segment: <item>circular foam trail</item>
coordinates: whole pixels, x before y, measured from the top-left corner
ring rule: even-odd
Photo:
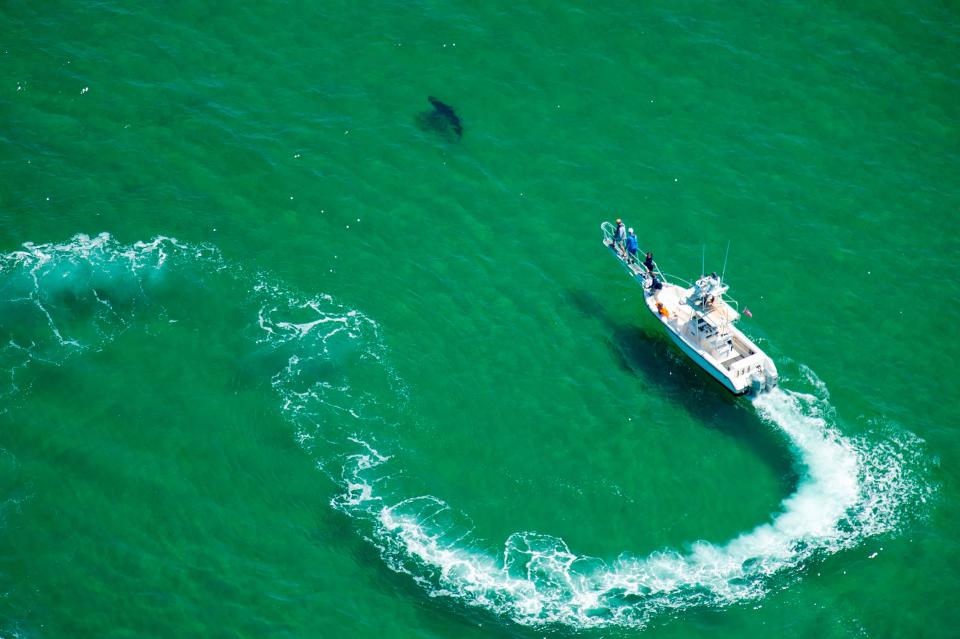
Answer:
[[[564,625],[579,628],[612,626],[643,627],[659,615],[696,606],[721,606],[761,598],[772,586],[774,576],[796,574],[793,569],[814,558],[855,546],[866,538],[898,529],[910,507],[932,490],[917,477],[922,441],[900,430],[876,440],[846,438],[839,430],[826,387],[809,369],[799,367],[810,394],[776,389],[752,400],[760,420],[782,434],[794,453],[800,482],[769,520],[720,545],[701,541],[683,552],[669,548],[642,557],[626,552],[609,561],[576,554],[561,538],[533,531],[517,531],[504,542],[501,554],[490,554],[488,541],[473,539],[463,515],[430,494],[404,494],[395,478],[402,470],[402,460],[393,458],[404,413],[406,391],[387,363],[377,324],[356,310],[344,307],[327,295],[302,296],[266,275],[225,260],[214,246],[185,244],[167,236],[125,246],[103,233],[95,237],[80,235],[63,244],[25,244],[22,249],[0,256],[0,393],[7,402],[25,397],[32,366],[57,366],[67,358],[103,347],[123,331],[154,320],[187,316],[214,279],[236,293],[236,310],[250,319],[244,331],[249,349],[243,365],[249,374],[268,380],[277,393],[279,410],[293,425],[298,441],[340,488],[329,503],[356,521],[358,533],[376,545],[388,567],[411,576],[432,596],[443,596],[531,626]]]
[[[881,444],[844,438],[833,424],[832,412],[826,398],[777,389],[752,400],[762,420],[783,433],[795,454],[801,479],[795,492],[784,500],[771,519],[721,545],[699,542],[686,553],[667,549],[642,557],[625,553],[610,563],[572,553],[562,539],[532,532],[516,532],[506,541],[502,557],[495,557],[459,542],[450,542],[447,532],[432,525],[438,513],[450,510],[442,501],[426,496],[390,504],[363,478],[367,470],[389,462],[387,457],[371,448],[356,457],[347,492],[333,504],[354,515],[373,517],[375,538],[391,567],[410,574],[435,594],[448,596],[495,612],[527,625],[561,624],[579,628],[616,625],[642,627],[657,615],[696,606],[720,606],[757,599],[769,591],[772,576],[784,573],[812,558],[849,548],[874,535],[892,531],[900,525],[904,507],[923,492],[921,484],[909,475],[906,467],[917,461],[920,440],[908,435]]]

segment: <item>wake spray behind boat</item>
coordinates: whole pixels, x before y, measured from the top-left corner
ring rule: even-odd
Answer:
[[[729,288],[716,273],[702,275],[692,285],[675,277],[672,282],[654,265],[652,271],[637,261],[636,254],[631,254],[614,240],[616,229],[610,222],[602,222],[601,227],[604,244],[643,288],[645,302],[649,311],[666,330],[669,336],[686,355],[734,394],[759,393],[777,386],[778,374],[772,359],[734,325],[740,317],[736,301],[725,296]]]

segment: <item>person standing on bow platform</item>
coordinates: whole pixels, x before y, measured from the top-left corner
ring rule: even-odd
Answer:
[[[629,263],[635,263],[636,261],[639,246],[638,241],[633,228],[629,228],[626,240],[626,248],[628,255],[628,259]]]
[[[626,239],[626,229],[621,218],[616,218],[616,227],[613,234],[613,248],[622,253],[624,249],[624,243]]]
[[[647,268],[648,273],[653,274],[656,269],[656,265],[653,259],[652,252],[647,252],[643,265]]]

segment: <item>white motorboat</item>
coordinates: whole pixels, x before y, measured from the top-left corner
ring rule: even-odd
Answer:
[[[736,302],[725,296],[729,287],[715,274],[703,275],[692,285],[672,276],[668,278],[656,266],[652,273],[641,263],[644,253],[638,251],[637,256],[631,256],[613,240],[615,226],[605,221],[601,226],[604,246],[621,262],[631,275],[642,287],[647,308],[681,350],[696,363],[730,391],[738,395],[749,392],[758,393],[776,386],[778,379],[777,370],[772,360],[751,340],[734,325],[741,318]]]

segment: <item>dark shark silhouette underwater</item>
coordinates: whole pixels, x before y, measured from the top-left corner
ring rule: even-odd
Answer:
[[[435,133],[450,141],[457,141],[462,137],[463,131],[462,122],[453,108],[449,105],[432,96],[428,96],[428,102],[432,105],[433,109],[419,113],[416,119],[418,125],[422,130]]]

